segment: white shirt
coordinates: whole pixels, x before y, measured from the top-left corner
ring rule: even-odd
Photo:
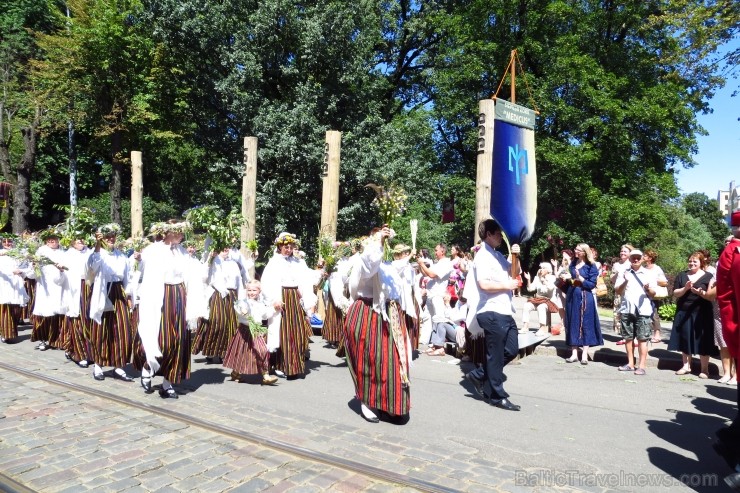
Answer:
[[[626,282],[625,290],[622,296],[622,303],[620,309],[620,313],[634,313],[636,309],[641,316],[650,316],[653,312],[653,308],[652,303],[643,287],[648,286],[653,287],[657,285],[657,280],[653,272],[641,266],[636,272],[630,268],[625,271],[620,273],[615,283],[615,287],[619,288]],[[637,279],[642,282],[641,286]]]
[[[447,287],[449,282],[449,278],[454,268],[453,264],[450,258],[444,257],[428,268],[438,277],[430,278],[430,279],[426,286],[429,297],[442,296],[447,292]]]
[[[483,246],[476,255],[474,262],[477,281],[487,281],[502,282],[510,279],[509,271],[512,266],[507,259],[499,252],[495,250],[483,242]],[[481,290],[477,313],[488,312],[493,312],[508,315],[514,315],[515,311],[512,300],[512,291],[508,290],[491,293]]]

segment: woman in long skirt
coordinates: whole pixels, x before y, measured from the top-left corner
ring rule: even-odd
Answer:
[[[152,380],[155,375],[162,375],[164,379],[159,394],[162,398],[178,399],[178,395],[173,386],[185,379],[189,378],[191,361],[190,353],[191,343],[187,322],[187,295],[188,269],[192,267],[186,251],[180,244],[189,225],[187,222],[171,222],[160,225],[163,240],[147,247],[141,254],[142,283],[140,287],[139,318],[138,332],[141,342],[135,361],[137,368],[141,370],[140,382],[145,392],[150,393],[152,389]]]
[[[313,281],[316,275],[302,261],[293,256],[293,250],[298,241],[293,234],[281,233],[275,241],[277,251],[269,261],[262,274],[263,293],[276,312],[268,328],[268,348],[272,351],[276,351],[276,368],[290,378],[296,378],[305,375],[305,362],[311,328],[307,318],[313,313],[317,298],[313,292]]]
[[[210,362],[215,358],[223,359],[229,344],[236,333],[238,324],[237,315],[233,306],[238,298],[238,291],[244,282],[239,266],[229,255],[231,249],[227,247],[222,250],[212,261],[209,271],[208,283],[211,294],[209,300],[209,316],[200,320],[193,344],[192,355],[202,352]]]
[[[57,228],[53,227],[41,232],[40,237],[44,243],[36,252],[37,257],[45,257],[53,263],[40,266],[41,275],[37,280],[36,294],[33,312],[33,329],[31,337],[32,342],[40,341],[36,349],[44,351],[50,348],[63,349],[62,327],[66,310],[63,300],[63,292],[66,287],[67,279],[65,274],[64,253],[60,248],[59,240],[61,233]]]
[[[130,362],[132,356],[134,335],[132,331],[129,308],[131,301],[131,297],[127,290],[129,278],[129,259],[115,247],[116,237],[121,228],[116,224],[109,224],[100,227],[97,233],[94,251],[88,259],[88,268],[94,279],[90,307],[90,317],[94,322],[89,329],[91,356],[94,361],[93,370],[93,379],[101,381],[105,379],[102,367],[107,366],[114,367],[114,377],[130,383],[134,379],[125,373],[124,366]],[[105,248],[100,249],[104,242]]]
[[[89,310],[92,287],[87,281],[87,263],[92,252],[87,246],[83,239],[78,238],[73,240],[66,254],[68,269],[69,289],[65,291],[67,310],[64,323],[66,357],[82,368],[87,368],[92,358],[88,339],[90,328]]]
[[[372,233],[361,255],[359,265],[355,265],[350,276],[350,296],[355,300],[347,312],[344,326],[348,365],[355,388],[355,396],[360,401],[362,418],[375,424],[379,421],[378,412],[384,412],[393,417],[400,418],[408,416],[410,409],[409,352],[410,344],[399,299],[387,299],[385,293],[400,293],[401,282],[396,270],[389,264],[382,263],[382,244],[390,235],[390,230],[386,227]],[[380,293],[374,288],[385,285],[391,289],[381,288]]]
[[[29,301],[24,284],[24,277],[31,273],[31,268],[21,268],[18,261],[7,254],[13,247],[13,236],[3,232],[2,241],[2,249],[0,249],[0,342],[5,343],[10,342],[18,337],[18,324],[21,314],[21,309]]]

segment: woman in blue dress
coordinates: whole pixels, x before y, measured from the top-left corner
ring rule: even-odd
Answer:
[[[582,355],[580,361],[582,365],[588,364],[588,347],[603,345],[603,341],[596,304],[592,291],[596,286],[599,270],[594,261],[590,247],[585,242],[577,245],[574,251],[574,257],[570,264],[568,274],[562,275],[568,282],[566,301],[566,344],[571,347],[572,355],[565,361],[571,363],[578,361],[578,347],[582,347]]]

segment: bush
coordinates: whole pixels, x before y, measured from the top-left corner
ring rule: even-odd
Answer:
[[[665,321],[671,321],[675,318],[676,310],[676,303],[667,303],[662,305],[658,309],[658,313],[661,319]]]

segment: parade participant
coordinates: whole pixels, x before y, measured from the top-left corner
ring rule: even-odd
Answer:
[[[599,270],[594,263],[590,248],[586,243],[580,243],[574,250],[574,257],[571,262],[568,275],[561,276],[569,281],[566,297],[566,344],[571,347],[572,355],[565,361],[570,363],[578,361],[577,351],[578,347],[582,347],[581,365],[588,365],[588,347],[604,345],[595,299],[591,292],[596,286]]]
[[[630,371],[637,375],[645,375],[646,371],[647,347],[647,341],[650,336],[651,326],[651,319],[654,309],[651,299],[655,292],[657,281],[653,272],[642,266],[643,254],[640,250],[632,250],[628,256],[631,268],[618,274],[615,284],[615,291],[621,296],[622,302],[620,311],[621,331],[623,335],[628,360],[627,364],[619,367],[618,371]],[[638,352],[639,356],[638,367],[635,366],[634,353],[634,340],[638,341]]]
[[[409,355],[408,348],[410,344],[400,303],[402,284],[397,272],[389,263],[383,263],[383,243],[393,234],[389,227],[385,227],[373,230],[365,243],[358,262],[352,269],[349,283],[350,297],[354,300],[347,313],[344,327],[348,365],[355,387],[355,396],[360,403],[362,418],[373,423],[379,422],[378,412],[388,413],[391,420],[403,423],[408,417],[410,408]]]
[[[555,286],[555,277],[552,273],[552,267],[550,263],[546,262],[542,262],[534,280],[530,282],[531,278],[529,272],[524,272],[524,276],[528,283],[527,288],[528,292],[536,292],[535,296],[529,299],[525,305],[522,316],[522,328],[520,333],[528,333],[528,326],[531,311],[537,311],[538,315],[539,329],[535,335],[538,337],[543,337],[548,335],[547,324],[547,312],[553,313],[557,312],[558,308],[552,300],[554,296]]]
[[[330,273],[327,280],[328,286],[328,291],[325,298],[326,302],[324,321],[321,329],[322,337],[326,340],[329,347],[337,349],[343,346],[343,331],[344,315],[351,303],[345,294],[349,272],[351,268],[350,257],[344,256],[337,261],[335,270]]]
[[[29,267],[21,268],[20,262],[8,254],[13,247],[14,239],[13,235],[9,233],[1,233],[0,264],[0,342],[5,343],[11,342],[18,337],[18,323],[21,316],[21,309],[28,301],[28,295],[25,289],[24,277],[30,275],[33,269]]]
[[[229,345],[224,358],[224,367],[232,369],[231,380],[240,381],[242,375],[261,375],[261,385],[277,385],[278,378],[269,374],[269,353],[265,340],[266,330],[262,330],[263,326],[275,312],[272,307],[264,303],[261,294],[261,287],[259,281],[252,281],[247,284],[246,297],[239,300],[235,303],[235,309],[239,322],[237,334],[232,339]]]
[[[87,265],[91,252],[83,238],[73,238],[67,251],[65,262],[69,269],[67,275],[69,282],[69,288],[64,293],[67,310],[65,318],[65,332],[67,339],[65,356],[83,368],[87,368],[92,358],[88,339],[91,321],[89,314],[89,309],[92,291],[91,287],[87,280],[88,269]]]
[[[37,249],[36,256],[42,263],[39,267],[41,276],[37,277],[36,294],[33,312],[34,318],[31,338],[32,342],[40,341],[35,348],[44,351],[51,347],[56,348],[63,348],[62,327],[66,310],[63,301],[63,292],[67,284],[67,278],[64,271],[66,268],[63,263],[64,259],[64,252],[60,248],[60,241],[61,233],[57,227],[51,227],[41,232],[40,237],[44,244]]]
[[[117,224],[111,223],[99,227],[96,233],[94,250],[89,257],[87,265],[91,275],[94,279],[90,303],[90,318],[92,322],[89,328],[89,337],[91,356],[94,362],[93,369],[93,379],[100,381],[105,379],[102,367],[109,366],[114,367],[113,377],[130,383],[134,380],[122,368],[131,361],[134,335],[131,324],[129,308],[131,304],[131,293],[126,291],[129,279],[129,259],[116,246],[116,237],[122,228]]]
[[[305,358],[309,342],[308,335],[312,332],[308,319],[313,313],[316,302],[316,296],[313,291],[313,282],[315,275],[304,262],[294,256],[293,251],[297,241],[294,235],[284,232],[275,239],[276,251],[264,269],[261,279],[264,297],[275,309],[276,313],[269,325],[267,344],[271,352],[276,352],[276,366],[278,371],[291,378],[305,375]]]
[[[740,211],[734,211],[731,216],[731,230],[733,237],[726,245],[719,257],[717,265],[717,273],[716,294],[719,307],[724,339],[731,356],[737,361],[740,356],[740,217]],[[736,396],[738,411],[731,424],[718,430],[717,435],[723,447],[727,450],[727,454],[736,464],[740,463],[740,386],[738,386]],[[740,468],[737,473],[726,480],[727,484],[734,485],[735,490],[740,491]]]
[[[503,242],[502,227],[493,219],[486,219],[479,224],[478,233],[483,245],[476,255],[473,264],[473,277],[469,277],[467,285],[471,288],[465,290],[465,297],[470,300],[473,307],[468,317],[467,324],[472,329],[473,321],[483,330],[486,344],[486,360],[484,365],[471,371],[466,375],[466,379],[471,382],[479,395],[490,400],[491,404],[504,410],[519,411],[520,407],[509,400],[509,394],[504,390],[503,383],[505,379],[503,368],[518,355],[518,329],[514,319],[513,292],[518,286],[518,281],[510,276],[511,264],[497,249]],[[515,244],[511,246],[511,253],[519,254],[519,246]],[[484,386],[487,382],[491,392],[487,396]]]
[[[180,244],[184,237],[184,233],[189,227],[189,223],[172,220],[158,226],[163,239],[152,244],[142,251],[141,260],[142,282],[139,289],[140,297],[139,311],[140,315],[138,331],[141,342],[135,362],[141,373],[140,384],[146,393],[152,392],[152,379],[157,373],[164,377],[162,387],[159,391],[159,397],[177,399],[178,395],[173,386],[190,376],[190,332],[187,326],[187,293],[188,269],[192,267],[187,252]]]
[[[218,252],[211,252],[212,258],[208,272],[206,296],[209,300],[208,317],[200,320],[192,348],[192,355],[202,352],[209,363],[218,358],[222,362],[229,344],[236,333],[238,325],[237,315],[234,306],[238,299],[239,290],[243,287],[244,281],[239,265],[230,255],[232,250],[229,246]]]
[[[566,298],[566,290],[556,289],[552,300],[556,307],[561,321],[558,325],[552,326],[551,331],[552,335],[559,335],[561,331],[564,327],[566,322],[565,310]],[[558,279],[563,273],[567,273],[572,259],[574,255],[571,249],[564,249],[561,253],[561,261],[559,265],[555,259],[551,259],[550,262],[553,267],[553,275]]]
[[[716,296],[716,290],[711,287],[713,277],[711,273],[705,271],[705,257],[699,252],[695,252],[688,257],[688,270],[680,273],[675,278],[673,294],[676,299],[676,312],[669,342],[668,349],[682,351],[682,367],[675,374],[680,375],[691,373],[691,364],[692,356],[698,353],[700,357],[700,369],[699,378],[708,379],[709,356],[714,349],[713,316],[713,309],[711,300]]]

